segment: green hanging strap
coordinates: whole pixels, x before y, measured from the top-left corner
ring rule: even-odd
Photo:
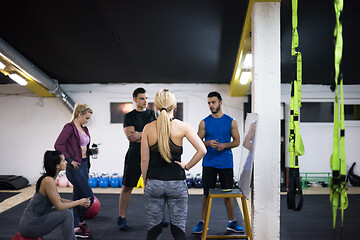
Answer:
[[[299,41],[297,26],[297,8],[298,4],[297,0],[292,0],[292,41],[291,56],[293,67],[293,74],[291,84],[291,100],[290,109],[289,132],[289,144],[288,148],[289,154],[289,182],[287,194],[287,204],[288,208],[297,211],[301,210],[303,203],[303,199],[302,188],[299,173],[299,168],[298,157],[304,154],[304,147],[299,128],[299,117],[300,113],[299,109],[301,106],[301,95],[302,73],[302,61],[301,52],[298,51]],[[296,204],[296,196],[299,196],[298,204]]]
[[[333,152],[330,160],[330,164],[332,169],[332,178],[330,182],[330,201],[332,202],[333,216],[333,229],[335,230],[336,224],[337,208],[341,209],[341,228],[343,228],[344,211],[348,206],[348,200],[346,190],[346,172],[345,149],[345,138],[344,115],[343,81],[343,75],[341,71],[341,66],[343,46],[341,16],[343,8],[343,0],[335,0],[334,4],[336,16],[336,25],[334,33],[335,43],[335,90],[334,109]],[[340,92],[341,96],[340,111],[340,123],[339,120],[339,111],[338,88],[338,81],[340,81]]]

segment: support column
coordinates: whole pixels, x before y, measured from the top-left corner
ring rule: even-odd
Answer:
[[[258,113],[259,117],[257,128],[256,145],[254,155],[254,169],[253,208],[253,231],[255,240],[271,239],[273,240],[280,239],[280,131],[281,84],[280,73],[280,2],[277,1],[273,2],[255,2],[253,6],[252,15],[252,51],[253,55],[252,84],[252,112]]]

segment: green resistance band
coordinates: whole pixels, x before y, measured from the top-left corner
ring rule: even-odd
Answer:
[[[341,16],[343,8],[343,0],[335,0],[334,4],[336,16],[336,24],[334,33],[335,43],[335,88],[334,111],[333,152],[330,160],[330,164],[332,169],[332,178],[330,182],[330,201],[332,202],[333,216],[333,228],[335,231],[336,224],[337,208],[341,209],[341,228],[343,228],[343,223],[344,211],[348,206],[348,200],[346,190],[346,172],[345,149],[345,138],[344,115],[343,81],[343,75],[341,69],[342,53],[343,49],[342,28]],[[339,120],[338,80],[340,83],[340,92],[341,96],[340,111],[340,123]]]
[[[299,43],[298,30],[297,32],[298,21],[297,12],[298,4],[298,0],[292,0],[292,39],[291,56],[293,67],[293,74],[291,84],[291,100],[290,109],[289,132],[289,144],[288,148],[289,154],[289,182],[287,194],[287,204],[288,208],[297,211],[301,210],[303,203],[303,199],[302,188],[299,175],[299,168],[298,157],[304,154],[304,147],[299,128],[299,119],[301,103],[301,95],[302,73],[302,61],[301,52],[298,51]],[[296,204],[296,196],[299,196],[298,204]]]

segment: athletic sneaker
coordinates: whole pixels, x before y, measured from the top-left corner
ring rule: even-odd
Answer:
[[[202,233],[203,229],[203,227],[204,221],[200,221],[197,225],[192,231],[194,233]]]
[[[164,227],[168,227],[169,225],[169,221],[166,220],[165,215],[162,220],[162,226]]]
[[[91,233],[91,232],[86,223],[84,222],[85,223],[80,223],[79,225],[80,229],[84,230],[82,231],[88,234],[90,237]]]
[[[88,234],[80,227],[75,233],[75,237],[78,238],[84,238],[82,239],[88,238],[91,236]]]
[[[242,232],[244,232],[244,229],[241,227],[239,225],[237,221],[238,220],[233,220],[232,222],[228,223],[227,230],[239,233]]]
[[[119,216],[117,222],[118,225],[121,231],[122,229],[123,231],[127,229],[128,227],[128,225],[125,217],[123,218]]]

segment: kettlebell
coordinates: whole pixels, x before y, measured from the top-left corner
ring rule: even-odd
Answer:
[[[194,184],[195,188],[202,188],[203,183],[202,182],[202,175],[199,173],[197,173],[194,180],[195,183]]]
[[[100,177],[99,183],[99,187],[103,188],[107,188],[109,185],[109,177],[107,173],[103,173]]]
[[[189,188],[193,187],[194,182],[193,177],[190,173],[187,173],[186,176],[186,183],[188,187]]]
[[[120,184],[120,180],[117,173],[114,173],[111,178],[110,182],[110,186],[114,188],[118,188]]]

